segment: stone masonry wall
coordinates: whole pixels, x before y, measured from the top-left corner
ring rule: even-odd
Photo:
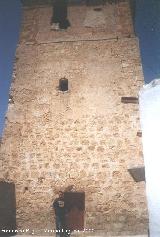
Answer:
[[[16,187],[17,219],[18,228],[28,228],[38,230],[42,233],[44,228],[53,229],[54,223],[54,214],[50,206],[58,190],[64,190],[70,185],[74,185],[74,191],[85,191],[85,228],[91,228],[116,233],[125,233],[138,234],[147,232],[147,214],[144,182],[135,183],[126,170],[130,167],[143,164],[141,140],[136,135],[140,128],[138,106],[133,104],[126,105],[121,103],[121,96],[138,96],[138,92],[143,83],[143,79],[137,39],[133,37],[120,37],[112,40],[63,42],[59,43],[40,43],[28,44],[21,41],[18,47],[16,56],[17,60],[14,78],[11,88],[5,129],[0,152],[1,161],[3,166],[3,172],[1,179],[15,182]],[[58,91],[59,79],[65,76],[69,81],[69,91],[64,93]]]

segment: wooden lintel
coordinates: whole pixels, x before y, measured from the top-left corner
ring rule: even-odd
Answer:
[[[139,102],[139,101],[138,97],[121,97],[121,102],[126,104],[130,103],[134,104],[138,104]]]
[[[137,134],[138,137],[142,137],[142,131],[138,131]]]

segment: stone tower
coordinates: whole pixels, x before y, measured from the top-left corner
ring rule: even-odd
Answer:
[[[139,109],[137,104],[121,104],[121,96],[132,96],[137,97],[139,90],[143,84],[143,77],[139,52],[138,41],[134,34],[128,1],[117,1],[117,3],[100,6],[70,5],[69,10],[69,18],[72,26],[65,32],[51,32],[49,23],[52,12],[51,6],[24,7],[24,16],[19,44],[17,48],[15,68],[10,93],[10,99],[7,112],[5,129],[0,152],[0,157],[2,165],[1,180],[15,183],[16,191],[17,228],[34,230],[44,235],[44,230],[54,229],[54,214],[50,206],[58,190],[66,191],[68,187],[72,187],[70,191],[74,193],[85,193],[84,228],[104,231],[108,233],[142,234],[147,232],[147,213],[144,182],[135,183],[127,171],[131,166],[143,165],[141,138],[137,137],[137,132],[140,128],[139,119]],[[68,79],[69,90],[65,92],[59,91],[59,80],[64,77]]]

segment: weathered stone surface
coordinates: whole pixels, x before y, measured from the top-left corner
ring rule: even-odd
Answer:
[[[45,25],[50,15],[42,12],[50,12],[51,8],[27,9],[24,13],[25,17],[19,46],[16,55],[19,59],[16,63],[14,81],[11,88],[11,94],[14,102],[8,108],[5,131],[0,150],[0,160],[3,167],[1,179],[12,181],[16,183],[17,207],[17,224],[19,228],[28,228],[38,230],[42,233],[45,228],[54,229],[54,214],[50,206],[58,190],[63,190],[70,185],[74,185],[74,191],[85,191],[85,228],[91,228],[105,230],[109,232],[138,234],[147,232],[147,214],[144,183],[134,183],[127,170],[131,166],[143,165],[141,140],[136,135],[140,128],[139,119],[138,104],[121,104],[121,96],[137,96],[139,90],[143,83],[143,78],[139,53],[138,42],[135,37],[129,38],[125,35],[132,31],[130,17],[127,2],[123,2],[111,6],[116,13],[115,17],[120,17],[116,24],[115,35],[121,34],[121,38],[109,40],[65,42],[59,44],[47,42],[51,37],[54,42],[57,37],[62,37],[64,41],[68,39],[67,37],[77,39],[78,35],[74,38],[75,28],[71,29],[65,33],[52,33]],[[59,79],[65,76],[69,81],[69,91],[64,93],[58,91]],[[90,30],[84,29],[80,28],[80,35],[86,39]],[[93,32],[90,39],[97,34],[103,38],[101,34]],[[72,16],[76,17],[75,12],[77,8],[69,9],[74,12]],[[107,33],[103,32],[107,38]]]

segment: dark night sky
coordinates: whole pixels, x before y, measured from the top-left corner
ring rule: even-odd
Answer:
[[[13,68],[13,61],[17,43],[18,39],[19,31],[21,20],[22,8],[20,0],[0,0],[0,137],[3,131],[5,114],[7,110],[9,90],[10,85],[11,81],[11,77]],[[139,36],[141,55],[143,68],[145,81],[147,83],[156,78],[160,78],[160,0],[136,0],[136,15],[135,26],[138,38]]]

